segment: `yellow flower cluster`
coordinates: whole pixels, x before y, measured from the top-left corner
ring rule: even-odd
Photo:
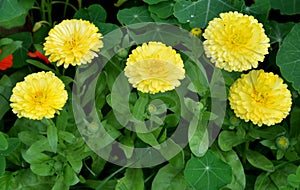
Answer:
[[[257,21],[253,16],[244,15],[240,13],[236,12],[229,12],[225,13],[221,13],[220,16],[222,18],[216,18],[210,21],[203,35],[206,40],[203,42],[204,48],[206,54],[216,66],[229,72],[234,71],[239,71],[239,72],[251,69],[252,68],[257,68],[258,62],[262,62],[264,60],[264,56],[268,53],[268,49],[270,46],[269,39],[266,35],[262,24]]]
[[[141,92],[155,94],[153,93],[163,92],[167,91],[172,90],[180,85],[180,80],[185,78],[185,74],[184,65],[180,55],[171,47],[159,42],[150,42],[147,44],[145,43],[133,50],[128,59],[126,64],[125,71],[125,76],[127,76],[130,83]]]
[[[91,62],[93,58],[98,56],[96,52],[99,52],[103,45],[102,39],[102,34],[98,32],[98,28],[93,24],[88,21],[72,19],[70,20],[65,20],[51,29],[44,45],[45,54],[50,55],[49,60],[52,62],[57,62],[57,66],[64,65],[65,69],[70,65],[74,66],[89,63]]]
[[[35,120],[40,120],[44,118],[53,118],[55,114],[59,112],[65,104],[67,100],[68,96],[64,83],[57,77],[51,72],[43,72],[34,73],[29,75],[25,77],[24,81],[17,83],[13,89],[13,93],[10,99],[11,103],[12,111],[17,114],[18,117],[24,117]]]
[[[287,87],[287,86],[279,76],[272,73],[267,73],[262,70],[253,70],[246,74],[242,74],[241,78],[237,79],[231,87],[230,90],[229,100],[231,108],[235,111],[236,116],[247,121],[251,121],[255,124],[261,126],[264,124],[270,126],[281,122],[289,113],[291,108],[292,102],[291,94]]]

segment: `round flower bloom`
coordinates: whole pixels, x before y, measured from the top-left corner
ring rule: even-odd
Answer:
[[[49,59],[52,63],[57,61],[57,66],[63,65],[66,69],[70,64],[74,66],[83,64],[90,63],[93,58],[98,56],[97,54],[103,46],[102,38],[102,34],[98,32],[98,28],[93,24],[88,21],[72,19],[70,20],[65,20],[60,23],[50,30],[49,36],[45,38],[46,42],[44,44],[45,55],[50,55]]]
[[[287,137],[283,136],[280,136],[276,138],[276,145],[278,148],[282,150],[286,150],[289,146],[290,145],[289,140]]]
[[[248,122],[250,120],[255,124],[261,126],[264,124],[270,126],[280,122],[288,115],[291,108],[292,102],[291,94],[287,87],[287,86],[279,76],[272,73],[267,73],[262,70],[253,70],[246,74],[242,74],[241,78],[237,79],[234,83],[230,88],[229,101],[230,105],[237,117],[241,118]]]
[[[163,92],[167,91],[172,90],[180,85],[180,80],[185,78],[185,74],[184,65],[180,55],[171,47],[164,44],[160,42],[149,42],[148,44],[144,43],[140,46],[133,50],[128,59],[126,65],[125,70],[125,74],[128,78],[129,83],[130,83],[141,92],[154,94],[159,92]]]
[[[220,16],[222,18],[216,18],[210,21],[203,35],[206,40],[203,43],[204,49],[206,54],[216,66],[229,72],[234,71],[239,71],[239,72],[251,69],[252,68],[257,68],[259,60],[261,63],[264,59],[264,55],[268,54],[268,49],[270,46],[269,39],[266,35],[262,24],[257,21],[253,16],[244,15],[240,13],[236,12],[230,12],[226,13],[221,13]]]
[[[24,81],[17,83],[13,89],[13,93],[10,99],[11,103],[12,111],[17,114],[18,117],[24,117],[35,120],[40,120],[44,118],[53,118],[55,114],[59,112],[65,104],[67,100],[68,96],[64,83],[57,77],[51,72],[43,72],[34,73],[29,75],[25,77]]]
[[[192,28],[191,32],[190,30],[191,34],[192,34],[197,37],[201,35],[202,34],[202,30],[199,28]]]

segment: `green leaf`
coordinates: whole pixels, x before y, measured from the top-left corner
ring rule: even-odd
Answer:
[[[8,138],[7,140],[8,144],[8,148],[6,150],[2,151],[0,151],[0,155],[5,155],[5,156],[9,154],[15,150],[20,144],[20,140],[17,138]]]
[[[156,14],[159,18],[164,19],[165,19],[171,16],[172,14],[173,16],[173,9],[175,2],[172,0],[168,0],[170,1],[165,1],[154,5],[150,5],[149,7],[149,11],[152,13]]]
[[[71,166],[67,164],[65,167],[64,172],[64,182],[67,186],[71,186],[77,184],[79,181],[79,179],[74,171]]]
[[[219,17],[219,13],[226,12],[231,10],[235,10],[235,8],[230,4],[231,0],[213,0],[215,1],[207,0],[190,1],[182,0],[178,0],[175,5],[174,8],[174,16],[182,23],[189,23],[190,27],[195,28],[193,27],[205,28],[209,21],[216,17]]]
[[[51,124],[48,125],[47,130],[47,138],[50,146],[53,152],[56,153],[57,149],[58,139],[58,134],[57,129],[53,122],[51,120]]]
[[[277,42],[281,45],[281,44],[286,36],[288,34],[295,24],[296,23],[290,22],[279,23],[275,21],[270,21],[264,25],[264,27],[269,38],[270,38],[270,42],[271,44]]]
[[[246,141],[245,140],[245,139],[239,136],[234,132],[233,131],[229,131],[223,130],[219,135],[218,139],[218,143],[222,151],[228,151],[232,149],[232,147],[234,147]]]
[[[267,175],[267,173],[263,173],[261,174],[257,177],[257,178],[255,182],[254,190],[278,190],[278,188],[276,186],[272,181]]]
[[[126,156],[126,158],[130,158],[132,156],[134,149],[134,142],[131,136],[127,135],[126,136],[122,136],[119,141],[120,142],[119,146],[120,144],[120,147],[124,152]]]
[[[28,54],[28,49],[29,49],[33,42],[32,35],[30,32],[21,32],[19,33],[14,34],[7,36],[10,38],[14,40],[15,41],[21,41],[22,43],[22,47],[16,50],[13,54],[13,68],[19,68],[25,66],[23,65],[27,65],[25,61],[28,57],[27,52]]]
[[[44,138],[45,138],[45,137],[41,135],[31,131],[20,131],[22,132],[18,133],[18,137],[21,142],[29,146],[33,144],[35,142]]]
[[[250,136],[256,139],[261,139],[259,138],[268,139],[275,139],[277,136],[285,134],[286,132],[285,128],[281,126],[274,125],[274,126],[259,128],[254,128],[250,129],[248,133],[249,135]]]
[[[142,6],[138,7],[136,7],[128,8],[120,10],[117,14],[117,18],[120,23],[124,25],[128,25],[137,23],[146,22],[151,22],[153,21],[147,8],[148,7]]]
[[[199,158],[193,157],[187,162],[184,174],[185,179],[189,185],[191,185],[194,189],[198,190],[207,189],[218,189],[225,185],[230,183],[232,179],[232,171],[230,166],[226,163],[219,159],[215,154],[210,151],[207,151],[207,152],[203,157]]]
[[[30,170],[31,168],[32,172],[40,176],[50,176],[54,175],[55,172],[54,167],[54,162],[56,161],[52,160],[47,160],[49,161],[45,161],[41,163],[37,163],[33,164],[30,165]]]
[[[261,169],[265,171],[271,172],[275,170],[273,163],[266,157],[260,153],[256,151],[248,150],[246,152],[246,157],[250,164],[255,167]]]
[[[127,168],[125,174],[125,176],[119,180],[115,188],[115,190],[140,190],[144,189],[144,185],[143,172],[141,168]]]
[[[287,1],[281,0],[271,0],[271,7],[274,9],[279,9],[281,14],[284,15],[289,15],[300,14],[300,4],[298,0],[291,0]]]
[[[290,174],[287,179],[289,184],[296,188],[299,188],[300,186],[300,167],[299,165],[296,171],[296,174]]]
[[[2,150],[6,150],[8,147],[8,142],[4,134],[5,133],[0,132],[0,152]]]
[[[95,23],[100,22],[105,22],[107,16],[106,13],[105,9],[99,4],[95,4],[91,5],[87,8],[82,8],[77,11],[73,17],[73,18],[78,19],[88,20],[89,21],[95,24]],[[98,29],[101,31],[101,28]]]
[[[27,59],[26,62],[36,67],[46,71],[52,71],[52,72],[57,74],[57,72],[53,69],[49,67],[43,63],[39,61],[31,59]]]
[[[28,13],[28,10],[33,6],[34,0],[28,0],[25,2],[21,3],[20,1],[16,0],[11,0],[7,1],[1,1],[0,4],[0,26],[1,26],[8,29],[13,27],[20,26],[24,24],[25,24],[25,20]]]
[[[246,183],[246,178],[243,166],[237,154],[232,150],[225,152],[218,149],[214,147],[213,152],[217,154],[222,160],[230,165],[232,169],[232,180],[230,184],[226,185],[224,189],[228,188],[231,189],[245,189]]]
[[[285,167],[281,167],[277,169],[276,170],[276,171],[270,175],[270,177],[273,182],[278,188],[284,186],[288,184],[288,176],[291,174],[295,173],[297,168],[298,167],[293,164],[287,164],[283,166]],[[300,180],[300,175],[299,178]]]
[[[0,57],[0,61],[4,60],[3,59],[11,54],[12,54],[18,49],[22,47],[22,42],[20,41],[14,41],[8,38],[4,38],[0,40],[1,48],[2,52],[1,50]]]
[[[69,190],[69,186],[67,186],[64,182],[64,178],[63,176],[59,176],[51,190]]]
[[[294,106],[290,114],[290,131],[289,133],[291,137],[298,137],[300,134],[299,128],[300,124],[300,116],[299,118],[300,112],[300,107]]]
[[[192,153],[198,157],[200,157],[204,155],[208,149],[209,145],[209,140],[208,133],[206,127],[207,122],[203,120],[196,121],[199,122],[195,130],[194,127],[189,126],[189,145],[192,152]],[[195,121],[191,121],[190,125],[193,125],[193,122]],[[191,134],[192,133],[194,134]]]
[[[281,47],[279,49],[276,58],[276,62],[280,69],[282,75],[285,79],[293,84],[294,89],[296,89],[299,93],[300,91],[300,37],[299,39],[300,31],[300,23],[297,23],[287,35],[284,40]]]
[[[95,25],[99,28],[99,32],[103,35],[105,35],[115,30],[118,30],[119,29],[118,25],[113,24],[109,23],[96,22]]]
[[[142,0],[145,2],[149,4],[150,5],[157,4],[161,2],[168,1],[166,0]]]
[[[75,172],[78,173],[81,171],[83,164],[82,165],[82,161],[79,157],[78,159],[78,155],[72,154],[71,155],[67,155],[67,161],[68,161]]]
[[[269,12],[271,8],[270,1],[268,0],[255,0],[255,3],[253,4],[249,7],[247,6],[243,7],[243,8],[242,12],[246,14],[253,15],[258,21],[263,23],[267,20],[269,13]]]
[[[167,164],[159,170],[154,179],[152,183],[151,189],[154,190],[182,190],[186,189],[186,183],[183,174],[182,169],[179,169],[170,164]]]
[[[5,157],[0,155],[0,176],[4,174],[5,172],[6,166],[6,162]]]

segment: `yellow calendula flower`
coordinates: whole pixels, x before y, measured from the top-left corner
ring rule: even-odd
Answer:
[[[229,71],[237,71],[239,72],[251,69],[252,68],[257,68],[258,62],[262,62],[266,54],[268,54],[268,49],[270,46],[269,39],[266,35],[262,24],[257,21],[253,16],[244,15],[240,13],[236,12],[230,12],[226,13],[221,13],[220,16],[222,18],[216,18],[210,21],[203,35],[206,40],[203,43],[204,49],[206,54],[217,67]]]
[[[46,55],[50,55],[49,60],[52,62],[57,62],[57,66],[64,65],[65,69],[70,65],[74,66],[89,63],[91,62],[93,58],[98,56],[96,52],[99,52],[101,47],[103,47],[102,34],[98,32],[98,28],[93,24],[88,21],[73,19],[69,20],[65,20],[51,29],[48,35],[45,39],[44,48]]]
[[[192,34],[197,37],[199,37],[202,33],[202,32],[201,28],[192,28],[190,32]]]
[[[64,83],[57,77],[51,72],[43,72],[34,73],[29,75],[25,77],[24,81],[17,83],[13,89],[13,93],[10,98],[12,110],[19,117],[24,117],[35,120],[40,120],[44,118],[53,118],[55,114],[59,112],[65,104],[67,100],[68,96]]]
[[[159,92],[163,92],[167,91],[172,90],[180,85],[180,80],[185,78],[185,74],[184,65],[180,55],[171,47],[159,42],[149,42],[148,44],[144,43],[140,46],[133,50],[128,59],[126,64],[125,71],[125,76],[127,76],[129,83],[130,83],[141,92],[154,94]]]
[[[283,83],[283,80],[279,76],[272,73],[267,73],[262,70],[253,70],[246,74],[242,74],[241,78],[237,79],[234,83],[230,88],[229,101],[230,105],[237,117],[238,117],[248,122],[249,120],[258,125],[258,126],[262,126],[264,124],[270,126],[279,123],[289,114],[291,107],[292,103],[291,92],[287,89],[287,85]]]

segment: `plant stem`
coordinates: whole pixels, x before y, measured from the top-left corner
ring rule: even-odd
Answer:
[[[126,167],[127,166],[123,166],[123,167],[119,169],[106,178],[100,185],[99,184],[95,190],[101,190],[102,188],[108,181],[109,180],[113,177],[118,173],[125,169]]]

